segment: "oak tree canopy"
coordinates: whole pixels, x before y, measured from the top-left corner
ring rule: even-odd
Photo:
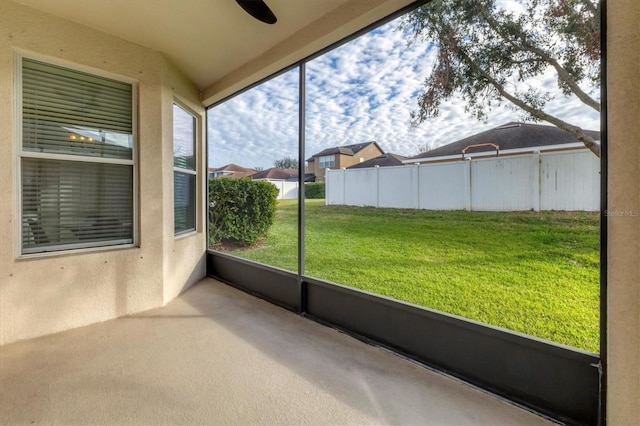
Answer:
[[[409,44],[428,43],[436,48],[436,59],[419,96],[417,108],[412,114],[412,124],[417,126],[431,117],[438,116],[441,103],[457,95],[465,102],[465,110],[478,119],[486,119],[492,104],[508,102],[510,106],[524,113],[524,118],[533,121],[545,121],[571,133],[596,155],[600,156],[600,145],[580,127],[545,110],[545,106],[554,96],[535,82],[551,70],[556,74],[558,88],[564,96],[574,96],[587,106],[597,111],[601,108],[598,92],[600,85],[600,3],[596,0],[523,0],[516,2],[523,7],[518,13],[499,7],[501,2],[496,0],[434,0],[411,12],[403,18],[401,27],[409,36]]]

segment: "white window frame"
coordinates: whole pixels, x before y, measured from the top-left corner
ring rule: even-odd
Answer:
[[[137,112],[138,98],[138,85],[136,81],[102,71],[72,63],[36,55],[15,53],[15,79],[16,159],[16,222],[15,230],[16,242],[16,258],[38,257],[81,252],[86,252],[138,247],[139,243],[138,232],[139,228],[138,199],[138,116]],[[132,85],[132,160],[98,157],[81,156],[28,151],[23,149],[23,80],[22,76],[23,68],[23,58],[40,62],[126,83]],[[25,252],[23,248],[22,231],[23,204],[22,199],[22,158],[71,161],[80,162],[125,165],[132,165],[132,192],[133,196],[132,205],[132,232],[133,242],[126,240],[116,240],[47,246],[45,250],[30,250]]]
[[[174,177],[176,172],[187,174],[194,176],[196,184],[195,188],[194,211],[195,209],[194,228],[185,230],[179,232],[175,232],[175,216],[174,219],[174,237],[180,237],[198,232],[200,215],[199,198],[200,183],[198,177],[199,163],[200,159],[199,150],[199,138],[200,122],[198,114],[196,113],[183,102],[176,98],[174,98],[172,106],[177,106],[193,117],[194,121],[194,170],[187,169],[173,166]],[[174,186],[174,204],[175,202],[175,184]],[[172,149],[173,147],[173,132],[172,130]],[[172,115],[172,127],[173,125],[173,113]]]
[[[326,168],[335,167],[335,155],[329,155],[327,156],[323,156],[319,157],[319,166],[322,170],[322,168]]]

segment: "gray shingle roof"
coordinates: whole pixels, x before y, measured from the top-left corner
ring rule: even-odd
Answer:
[[[396,166],[403,165],[402,160],[406,159],[406,157],[397,154],[387,153],[360,163],[351,166],[347,169],[364,168],[368,168],[377,166],[382,167]]]
[[[578,142],[572,134],[553,126],[511,122],[506,124],[459,140],[410,158],[411,159],[428,158],[453,155],[461,155],[463,149],[471,145],[483,143],[492,143],[499,146],[500,151],[512,149],[558,145]],[[467,154],[496,150],[490,146],[469,148],[466,152]],[[596,131],[586,130],[584,132],[596,140],[600,140],[600,132]]]
[[[293,169],[271,168],[266,170],[258,172],[250,176],[253,179],[279,179],[277,180],[297,179],[298,175],[298,169]]]
[[[248,168],[242,167],[232,163],[231,163],[224,166],[216,168],[209,168],[210,173],[211,172],[225,171],[236,172],[241,172],[254,173],[256,170],[252,168]]]

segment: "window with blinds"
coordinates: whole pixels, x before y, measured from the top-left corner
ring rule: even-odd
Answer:
[[[173,104],[173,144],[174,166],[174,230],[176,235],[195,230],[196,226],[196,151],[196,118],[179,105]]]
[[[133,88],[130,84],[22,57],[22,144],[20,154],[21,184],[21,234],[23,254],[134,243],[134,181]]]

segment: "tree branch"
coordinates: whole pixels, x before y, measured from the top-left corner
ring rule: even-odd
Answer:
[[[601,111],[601,104],[592,98],[580,88],[567,70],[563,67],[553,58],[541,49],[529,45],[530,51],[539,55],[544,60],[553,66],[557,73],[560,79],[566,83],[574,94],[584,103],[599,112]]]
[[[544,60],[543,59],[535,58],[530,58],[532,59],[518,60],[513,60],[512,63],[517,64],[527,64],[537,62],[544,62]]]
[[[500,24],[491,14],[486,12],[482,14],[491,28],[504,40],[516,49],[524,47],[523,49],[539,56],[544,62],[548,62],[556,71],[560,79],[565,82],[574,94],[584,103],[599,112],[601,111],[601,104],[592,98],[585,92],[579,86],[568,71],[554,58],[547,52],[531,44],[527,39],[525,34],[518,30],[514,35],[521,41],[521,44],[515,44],[511,39],[508,34],[505,33]]]
[[[461,49],[460,53],[467,63],[490,84],[497,90],[500,95],[508,100],[534,117],[552,124],[561,129],[568,131],[580,141],[598,157],[600,157],[600,146],[593,138],[588,135],[579,127],[570,124],[554,116],[550,115],[539,109],[533,107],[516,96],[505,90],[504,86],[491,76],[487,71],[482,68],[474,61]]]
[[[580,0],[580,3],[584,5],[589,11],[595,15],[599,13],[598,10],[597,6],[593,4],[591,0]]]

